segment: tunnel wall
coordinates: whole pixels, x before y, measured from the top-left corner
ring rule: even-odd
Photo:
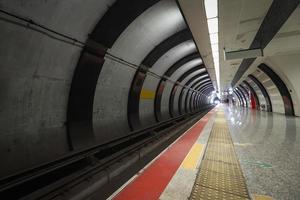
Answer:
[[[264,62],[270,67],[278,74],[289,90],[290,94],[292,98],[295,114],[296,116],[300,116],[300,109],[299,105],[300,101],[299,102],[300,92],[300,83],[299,76],[300,78],[300,73],[298,69],[300,64],[299,61],[300,53],[293,53],[295,54],[283,55],[278,55],[270,57]]]
[[[256,93],[258,97],[260,104],[260,109],[266,111],[267,105],[266,99],[265,98],[261,91],[256,83],[251,80],[252,79],[247,78],[247,79],[244,80],[247,81],[252,87]],[[265,107],[264,108],[264,109],[261,108]]]
[[[252,86],[251,86],[245,79],[241,85],[240,83],[241,87],[242,87],[246,90],[249,95],[249,106],[250,104],[252,105],[248,107],[254,108],[252,107],[253,103],[252,101],[254,100],[255,102],[255,108],[256,110],[260,110],[260,103],[259,98],[256,92]]]
[[[68,153],[68,147],[65,123],[66,123],[66,113],[70,87],[74,70],[79,58],[82,49],[78,47],[54,38],[48,37],[44,34],[33,30],[31,28],[8,22],[4,20],[0,20],[0,24],[1,28],[0,33],[1,37],[0,54],[1,63],[0,72],[1,76],[0,93],[1,96],[0,101],[1,110],[0,119],[1,129],[0,142],[0,156],[2,160],[0,172],[0,176],[21,170],[28,167],[54,159]],[[84,4],[80,1],[75,1],[71,4],[66,1],[52,2],[46,1],[0,1],[0,7],[27,17],[63,32],[70,33],[75,37],[85,41],[97,22],[104,14],[114,1],[108,0],[104,1],[90,0],[89,4]],[[11,18],[6,18],[9,20],[15,20]]]
[[[94,127],[94,131],[97,143],[105,143],[121,136],[121,135],[126,136],[130,131],[128,124],[127,113],[128,95],[131,83],[134,76],[135,70],[125,67],[121,64],[110,60],[106,60],[99,77],[95,95],[93,117]],[[170,0],[160,1],[148,9],[134,20],[123,32],[109,51],[115,55],[133,63],[140,64],[147,54],[158,44],[173,34],[185,28],[185,24],[180,12],[175,2]],[[110,104],[102,102],[110,102]],[[106,134],[108,132],[111,134]]]
[[[169,99],[171,92],[172,86],[175,84],[168,82],[165,86],[163,91],[161,103],[161,110],[163,118],[163,120],[166,120],[170,118],[169,111]],[[172,75],[170,78],[171,80],[176,81],[180,76],[181,75],[187,71],[202,64],[202,60],[199,58],[192,60],[189,62],[185,64],[173,74]],[[200,70],[200,67],[199,68]]]
[[[171,49],[157,60],[150,70],[153,72],[162,75],[165,71],[177,61],[181,59],[186,56],[196,52],[196,48],[195,45],[192,40],[187,41],[180,44]],[[140,105],[140,116],[142,125],[145,126],[152,125],[156,123],[154,115],[154,101],[156,89],[158,85],[159,81],[160,80],[151,76],[147,76],[145,79],[142,90],[151,93],[151,95],[147,97],[142,96],[141,98]]]
[[[179,116],[179,96],[183,88],[177,88],[176,92],[174,96],[174,100],[173,107],[174,105],[173,109],[174,113],[175,116]],[[193,83],[202,79],[202,77],[200,77],[196,79],[190,83],[192,85]],[[185,84],[191,79],[187,78],[183,80],[182,83],[183,84]]]
[[[70,92],[74,86],[74,81],[79,72],[78,68],[86,52],[90,57],[84,57],[89,61],[95,60],[99,65],[90,66],[86,64],[82,69],[84,73],[90,67],[97,68],[99,75],[93,74],[93,79],[97,77],[94,94],[92,88],[86,88],[88,79],[76,80],[81,92],[90,91],[90,108],[83,108],[89,111],[91,128],[87,130],[85,126],[80,126],[83,122],[74,120],[71,124],[78,124],[80,136],[83,140],[88,137],[89,143],[72,147],[78,150],[94,145],[103,144],[129,134],[131,130],[128,121],[128,97],[136,70],[107,57],[107,53],[112,54],[124,60],[139,66],[143,60],[152,50],[169,37],[187,28],[185,22],[174,0],[150,1],[137,1],[130,6],[118,11],[118,15],[114,16],[112,10],[116,8],[116,1],[110,0],[100,1],[90,0],[84,3],[77,1],[70,3],[66,1],[53,2],[11,1],[4,3],[0,0],[0,7],[34,20],[61,33],[67,34],[81,41],[97,46],[96,50],[101,49],[97,52],[87,46],[83,48],[74,41],[65,41],[64,37],[55,37],[48,33],[25,26],[11,18],[0,20],[1,28],[0,32],[1,38],[0,56],[1,62],[0,72],[1,76],[0,122],[1,126],[0,144],[2,163],[0,170],[0,177],[10,174],[48,162],[72,153],[70,146],[73,138],[69,136],[75,130],[67,127],[70,123],[67,118],[67,111],[70,106],[70,96],[73,102],[85,98],[84,94]],[[160,57],[154,64],[151,70],[157,74],[162,75],[171,66],[180,59],[195,52],[201,58],[192,38],[175,46]],[[139,105],[139,112],[142,128],[157,123],[154,117],[154,94],[160,79],[152,76],[146,76],[145,82],[142,89],[149,98],[141,98]],[[168,82],[162,97],[162,112],[165,119],[169,119],[169,97],[171,84]],[[103,22],[110,16],[112,20],[121,23],[111,26]],[[173,80],[189,68],[183,68],[174,73]],[[174,107],[177,113],[179,101],[179,95],[174,98]],[[103,30],[108,31],[102,38],[96,38],[97,34],[103,34]],[[134,12],[129,9],[142,11],[134,18]],[[135,6],[144,4],[145,8],[139,9]],[[127,16],[129,20],[119,19],[123,15]],[[77,108],[80,116],[81,108],[80,102]],[[121,5],[124,1],[119,0],[117,5]],[[125,26],[124,20],[130,25]],[[203,106],[209,102],[203,101]],[[105,44],[98,43],[105,40]],[[103,27],[98,30],[94,27]],[[102,56],[103,51],[108,52]],[[177,93],[182,90],[181,86]]]
[[[256,70],[253,74],[263,85],[264,87],[267,91],[271,100],[272,106],[272,111],[277,113],[281,113],[283,114],[285,113],[284,108],[284,106],[281,95],[278,90],[276,86],[273,82],[265,73],[260,70]]]
[[[297,101],[298,101],[296,91],[293,95],[294,88],[290,81],[277,67],[271,67],[265,63],[261,63],[256,70],[249,75],[247,79],[243,81],[243,83],[247,82],[254,90],[259,100],[261,107],[264,107],[266,103],[266,105],[270,105],[268,111],[279,113],[292,116],[297,115],[297,111],[295,111],[295,105],[297,108]],[[270,65],[270,58],[268,62]],[[297,74],[299,72],[293,72]]]

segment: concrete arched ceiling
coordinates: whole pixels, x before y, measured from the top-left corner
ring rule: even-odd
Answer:
[[[286,94],[291,97],[293,104],[289,103],[290,106],[281,102],[281,97],[272,88],[271,84],[266,81],[265,83],[271,91],[270,97],[274,103],[274,112],[285,113],[293,113],[293,108],[295,114],[299,116],[299,98],[297,86],[299,82],[295,79],[295,75],[299,76],[299,72],[294,70],[299,62],[299,52],[300,50],[299,43],[295,42],[299,40],[299,34],[300,27],[298,21],[300,13],[299,1],[269,1],[259,2],[259,9],[257,6],[253,7],[255,5],[255,1],[246,1],[246,4],[240,4],[242,7],[246,5],[248,12],[243,12],[243,16],[247,13],[254,16],[244,20],[240,20],[236,19],[236,23],[240,23],[237,27],[246,34],[240,34],[239,37],[234,38],[235,33],[229,34],[228,30],[230,30],[229,26],[224,22],[235,22],[227,19],[225,15],[222,23],[222,15],[221,18],[220,30],[221,36],[221,43],[226,44],[226,42],[232,44],[239,41],[241,44],[235,43],[242,49],[254,48],[255,44],[258,48],[263,48],[263,56],[252,59],[244,59],[243,64],[241,64],[242,59],[238,59],[230,61],[224,61],[221,57],[221,61],[224,65],[224,77],[227,76],[224,81],[230,82],[234,76],[237,68],[240,68],[240,78],[235,80],[233,87],[239,85],[242,81],[246,79],[249,74],[254,74],[258,67],[262,64],[268,65],[281,79],[286,87],[290,92]],[[253,29],[250,31],[244,31],[252,25],[259,25],[259,30]],[[222,35],[229,38],[232,37],[232,41],[228,40],[222,41]],[[252,44],[249,43],[249,35],[256,36],[251,39]],[[221,2],[221,11],[223,4],[225,10],[227,3]],[[232,1],[231,4],[238,5],[234,3],[242,3]],[[238,50],[238,48],[234,48],[230,50]],[[249,63],[244,62],[245,60],[249,60]],[[250,13],[253,8],[255,11]],[[261,15],[257,13],[261,11]],[[281,15],[275,14],[277,13],[281,13]]]
[[[160,1],[148,9],[135,19],[124,31],[109,51],[121,58],[129,62],[140,64],[149,52],[157,45],[170,36],[186,27],[184,21],[178,8],[174,1],[167,0],[165,1]],[[103,66],[102,71],[99,77],[98,82],[97,90],[94,103],[94,112],[98,109],[102,110],[98,116],[94,116],[94,121],[96,121],[99,126],[95,127],[95,131],[106,133],[108,127],[111,133],[110,139],[115,134],[118,138],[121,130],[125,134],[124,130],[128,130],[127,111],[127,102],[130,86],[135,73],[135,70],[125,67],[118,63],[111,61],[106,61]],[[114,126],[115,131],[111,130],[111,126],[110,122],[113,119],[118,120],[118,125]],[[107,101],[114,102],[109,105],[102,104]],[[101,113],[108,113],[104,115]]]

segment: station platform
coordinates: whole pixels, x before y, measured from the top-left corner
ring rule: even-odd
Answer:
[[[296,125],[300,123],[298,118],[246,109],[219,105],[197,122],[179,138],[150,163],[115,192],[108,199],[123,200],[146,200],[159,199],[163,200],[202,199],[230,199],[234,200],[243,199],[265,200],[280,199],[296,199],[300,196],[298,188],[300,183],[299,179],[300,175],[299,169],[300,161],[299,136]]]

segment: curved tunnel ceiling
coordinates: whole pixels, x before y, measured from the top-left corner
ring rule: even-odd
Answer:
[[[86,146],[92,144],[94,139],[92,120],[93,104],[97,82],[103,65],[105,61],[104,58],[105,52],[103,52],[103,48],[101,48],[100,55],[96,56],[98,52],[91,51],[90,49],[85,49],[75,70],[72,82],[68,106],[67,125],[69,138],[71,139],[70,148]],[[117,49],[124,51],[127,51],[123,48],[120,48],[120,45],[114,44],[127,27],[146,10],[158,2],[157,0],[143,1],[135,0],[134,2],[124,1],[117,1],[105,14],[98,23],[90,35],[89,42],[90,43],[94,42],[102,47]],[[84,130],[86,136],[82,137],[82,130]],[[133,7],[126,6],[128,3],[132,3]],[[84,138],[85,142],[81,142],[82,138]],[[98,57],[102,55],[102,60]],[[83,82],[85,85],[81,86]]]
[[[132,129],[140,127],[139,114],[139,106],[140,96],[144,81],[146,77],[148,69],[152,67],[157,61],[160,58],[168,51],[176,46],[189,40],[193,37],[188,29],[184,29],[184,30],[176,33],[162,42],[153,49],[143,60],[140,68],[136,72],[132,82],[128,97],[128,121],[131,128]]]
[[[181,59],[175,63],[164,72],[163,77],[159,82],[157,87],[156,90],[154,103],[155,117],[156,121],[158,122],[162,120],[161,109],[161,104],[165,88],[167,86],[166,83],[167,78],[171,78],[175,83],[177,80],[174,76],[174,75],[178,77],[179,78],[181,74],[186,72],[188,70],[200,64],[202,64],[202,59],[200,58],[198,53],[193,53]],[[165,98],[168,98],[169,96],[170,95],[166,94]],[[171,94],[171,90],[170,88],[170,92]]]
[[[190,31],[185,28],[185,24],[176,4],[172,1],[162,1],[156,4],[156,1],[139,1],[135,8],[131,8],[130,14],[124,11],[120,11],[122,3],[118,1],[104,16],[97,25],[90,39],[99,43],[103,46],[109,47],[108,52],[134,63],[141,63],[134,76],[129,90],[127,112],[128,123],[131,130],[133,130],[141,128],[139,113],[139,104],[141,92],[143,87],[143,83],[147,75],[148,69],[152,67],[157,61],[161,57],[169,50],[182,43],[192,39]],[[69,111],[68,130],[70,137],[75,136],[72,141],[76,141],[77,135],[81,135],[81,128],[77,127],[77,121],[85,121],[85,124],[79,122],[80,126],[89,127],[90,140],[85,143],[91,143],[93,139],[92,133],[91,110],[91,104],[95,91],[95,82],[101,71],[99,67],[93,71],[90,69],[89,73],[84,72],[86,63],[82,67],[76,68],[72,84],[69,103]],[[162,75],[169,77],[189,59],[199,57],[199,53],[195,53],[189,57],[182,59],[175,64],[166,72]],[[89,98],[85,97],[88,95],[82,95],[83,91],[79,91],[76,83],[82,82],[83,78],[86,83],[89,75],[90,87]],[[151,25],[155,32],[151,31],[146,35],[141,35],[132,24],[142,24],[145,26]],[[124,22],[121,22],[122,25],[109,30],[114,30],[113,35],[102,30],[109,25],[113,26],[116,24],[110,24],[120,16]],[[155,96],[155,114],[157,121],[159,121],[160,103],[160,92]],[[128,49],[134,44],[134,40],[138,40],[142,36],[144,42],[139,42],[140,47],[135,45],[136,54],[133,54]],[[157,45],[150,50],[139,48],[145,46],[152,36],[151,42],[157,41]],[[75,98],[76,105],[72,106],[73,104],[73,96],[81,96],[85,99],[79,101]],[[85,119],[74,119],[76,122],[72,123],[73,116],[79,116],[83,118],[88,115],[91,116]],[[110,63],[102,60],[102,65],[106,68]],[[76,111],[78,104],[83,105],[76,115]],[[143,59],[136,59],[143,54],[145,55]],[[85,104],[90,109],[83,109]],[[141,10],[147,10],[141,15]],[[151,22],[146,20],[151,16]],[[142,53],[147,50],[149,54]],[[91,55],[86,60],[91,60]],[[93,72],[94,78],[90,77]],[[89,90],[84,89],[86,94]],[[80,60],[84,60],[83,55]],[[99,60],[95,66],[99,65]],[[149,39],[144,40],[145,36]],[[85,110],[86,114],[81,113]],[[157,88],[160,88],[161,82]],[[82,78],[78,76],[82,76],[86,76]],[[132,55],[136,56],[133,59]],[[133,20],[135,22],[130,24]],[[84,63],[84,61],[78,63]],[[88,65],[92,65],[90,62]],[[157,38],[155,39],[155,34]]]
[[[178,83],[181,83],[182,81],[190,76],[194,77],[196,75],[198,78],[199,74],[203,74],[207,73],[205,69],[204,65],[200,65],[202,66],[197,66],[192,68],[184,73],[178,78],[176,82],[172,87],[170,94],[169,101],[169,112],[171,117],[175,116],[174,115],[173,113],[174,103],[174,98],[178,87]],[[186,84],[183,85],[186,86]]]
[[[175,0],[114,0],[97,1],[93,0],[86,4],[74,2],[71,6],[65,5],[67,9],[62,9],[63,3],[44,2],[26,3],[22,6],[12,2],[7,3],[10,9],[33,20],[54,31],[49,34],[28,26],[25,32],[23,26],[0,21],[6,25],[2,31],[7,30],[4,35],[12,33],[5,44],[14,44],[21,40],[25,51],[20,51],[17,45],[8,45],[8,52],[13,52],[19,59],[15,61],[8,61],[8,54],[3,60],[4,65],[17,67],[8,69],[2,73],[9,78],[8,82],[13,89],[6,94],[7,102],[13,102],[26,96],[25,104],[18,103],[16,111],[22,113],[22,119],[33,119],[20,122],[17,127],[12,129],[11,123],[7,123],[5,130],[11,130],[16,132],[15,136],[19,138],[18,132],[32,132],[27,140],[34,141],[40,132],[54,133],[52,138],[40,138],[41,144],[34,145],[35,151],[39,153],[40,160],[33,158],[30,152],[25,152],[23,157],[29,157],[32,161],[27,167],[35,165],[68,153],[73,150],[79,150],[96,145],[101,145],[128,136],[135,130],[146,127],[140,120],[142,112],[143,123],[148,116],[154,117],[158,110],[154,108],[155,96],[161,96],[162,100],[159,104],[159,109],[163,108],[161,115],[170,114],[163,109],[167,107],[174,110],[176,116],[180,101],[184,101],[185,96],[180,99],[180,93],[185,89],[189,89],[191,81],[200,80],[202,74],[210,81],[205,70],[196,70],[196,66],[206,67],[204,63],[188,27]],[[57,144],[58,148],[49,153],[44,143]],[[159,82],[163,82],[165,89],[162,93],[154,94],[159,87]],[[177,92],[175,96],[169,97],[176,81]],[[141,99],[143,89],[148,93],[148,99]],[[27,88],[17,91],[15,89],[25,85]],[[13,110],[10,105],[3,113]],[[190,105],[200,103],[193,99]],[[15,121],[19,116],[13,116],[10,120]],[[53,38],[51,34],[57,34],[58,38]],[[23,154],[21,150],[15,154]],[[187,114],[182,110],[181,115]],[[10,81],[13,77],[17,81]],[[168,105],[172,101],[173,106]],[[196,106],[192,106],[193,112]],[[39,12],[29,12],[34,10]]]
[[[188,94],[187,96],[187,94],[189,90],[185,88],[181,89],[181,90],[178,97],[178,102],[179,114],[182,114],[183,112],[182,106],[183,102],[186,103],[187,99]],[[184,84],[188,86],[191,84],[191,83],[197,79],[202,77],[202,74],[200,74],[198,75],[193,77]]]
[[[189,91],[193,89],[193,88],[189,86],[190,83],[197,79],[202,77],[203,75],[207,74],[202,65],[202,70],[197,70],[199,71],[195,74],[191,74],[190,78],[188,78],[188,81],[183,85],[187,87]],[[170,98],[169,108],[170,110],[170,115],[173,116],[174,100],[177,89],[178,88],[174,88],[174,86],[173,86]],[[180,114],[182,113],[181,106],[180,106],[182,102],[183,94],[183,90],[182,88],[179,94],[179,102],[178,100],[179,105],[178,110]],[[185,97],[185,102],[187,101]]]

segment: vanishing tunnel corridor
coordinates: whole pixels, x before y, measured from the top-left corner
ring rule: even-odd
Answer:
[[[300,157],[299,139],[300,129],[300,11],[299,0],[100,0],[73,1],[61,0],[46,1],[0,0],[0,199],[35,199],[52,200],[71,199],[75,200],[88,199],[138,199],[180,199],[300,199]]]

